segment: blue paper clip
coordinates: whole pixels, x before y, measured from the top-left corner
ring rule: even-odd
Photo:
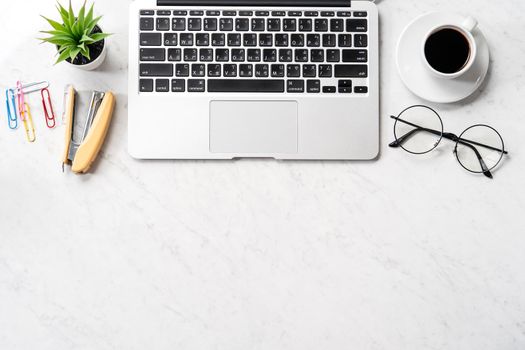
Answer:
[[[15,91],[12,89],[7,89],[6,92],[6,102],[8,117],[7,115],[8,121],[8,125],[10,129],[14,130],[18,128],[18,121],[16,105],[16,100]]]

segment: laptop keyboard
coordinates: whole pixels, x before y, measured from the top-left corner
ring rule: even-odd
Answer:
[[[361,11],[261,11],[245,10],[241,11],[221,10],[141,10],[140,15],[140,37],[139,92],[144,93],[160,92],[183,93],[279,93],[302,94],[368,94],[368,13]]]

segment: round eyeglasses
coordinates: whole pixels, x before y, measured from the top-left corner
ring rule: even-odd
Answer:
[[[454,154],[462,167],[471,173],[483,174],[487,177],[493,178],[492,172],[501,162],[504,156],[508,154],[501,136],[493,127],[482,124],[477,124],[469,127],[458,136],[452,133],[444,132],[442,119],[434,109],[423,105],[415,105],[405,109],[397,116],[390,116],[395,120],[394,129],[395,141],[388,145],[393,148],[401,148],[410,153],[419,155],[428,153],[437,148],[443,139],[455,142]]]

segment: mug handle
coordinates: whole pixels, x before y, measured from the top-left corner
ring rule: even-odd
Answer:
[[[471,32],[478,26],[478,22],[475,18],[471,17],[467,17],[462,23],[461,25],[466,31]]]

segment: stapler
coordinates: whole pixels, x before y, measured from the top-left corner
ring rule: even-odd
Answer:
[[[64,104],[64,121],[66,129],[65,141],[66,145],[63,157],[63,171],[65,165],[71,165],[71,170],[77,174],[82,174],[88,172],[92,164],[96,159],[101,148],[105,140],[111,121],[115,105],[115,98],[112,92],[106,92],[92,91],[91,98],[88,107],[83,131],[76,140],[75,119],[79,116],[76,98],[77,94],[73,86],[68,86],[65,91]]]

